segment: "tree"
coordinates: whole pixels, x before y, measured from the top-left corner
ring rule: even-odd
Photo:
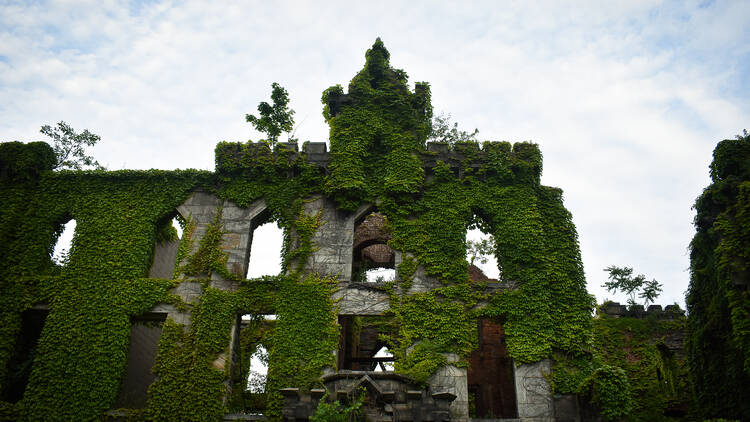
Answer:
[[[483,264],[488,263],[488,256],[492,255],[495,249],[494,242],[494,237],[490,236],[490,238],[485,238],[478,241],[466,240],[466,246],[467,254],[470,258],[469,265],[473,265],[476,260]]]
[[[283,132],[289,133],[288,138],[290,142],[296,141],[293,137],[292,133],[294,122],[293,116],[295,111],[288,108],[289,99],[287,91],[277,83],[275,81],[272,85],[272,92],[271,97],[273,105],[263,101],[257,106],[260,118],[250,114],[246,114],[246,121],[251,123],[257,131],[268,134],[268,140],[271,145],[275,145],[278,141],[279,135]]]
[[[609,277],[610,281],[605,282],[602,286],[607,288],[611,292],[619,291],[629,295],[628,304],[632,305],[636,304],[636,294],[644,300],[644,306],[647,306],[649,302],[653,302],[659,295],[662,290],[662,285],[656,280],[647,281],[643,273],[633,277],[633,268],[629,267],[625,267],[609,266],[603,270],[609,272]]]
[[[458,123],[452,122],[450,114],[444,113],[440,113],[432,117],[432,129],[428,137],[428,141],[449,143],[451,145],[457,142],[477,142],[476,136],[477,136],[479,132],[476,128],[471,133],[458,129]]]
[[[91,167],[94,169],[105,169],[93,157],[85,154],[85,146],[93,146],[100,140],[99,136],[86,130],[79,134],[74,131],[70,126],[63,121],[60,121],[55,128],[45,125],[41,127],[40,132],[50,137],[52,141],[52,146],[56,156],[56,162],[53,168],[57,170],[68,169],[82,170],[85,167]]]

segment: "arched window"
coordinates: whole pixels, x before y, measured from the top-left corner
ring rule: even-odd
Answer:
[[[382,282],[394,280],[396,276],[395,265],[395,251],[386,243],[392,238],[388,230],[388,221],[384,214],[377,212],[371,212],[355,224],[352,266],[352,282]]]

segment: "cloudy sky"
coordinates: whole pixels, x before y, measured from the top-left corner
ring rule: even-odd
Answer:
[[[45,140],[38,128],[63,120],[79,130],[89,129],[103,138],[91,153],[110,169],[187,168],[214,169],[214,145],[219,141],[241,141],[260,138],[243,117],[269,96],[272,81],[288,89],[301,140],[327,141],[328,129],[321,115],[320,93],[330,85],[346,85],[364,63],[364,52],[379,35],[391,52],[391,64],[406,71],[412,81],[431,82],[434,110],[448,113],[465,129],[479,128],[481,140],[535,141],[544,153],[543,184],[560,187],[577,226],[590,292],[601,299],[624,299],[601,288],[607,265],[626,265],[665,284],[660,303],[683,303],[689,276],[688,245],[693,233],[693,200],[709,182],[707,169],[715,143],[750,128],[750,3],[742,1],[470,2],[350,2],[251,2],[155,1],[133,2],[95,1],[28,2],[0,1],[0,141]]]

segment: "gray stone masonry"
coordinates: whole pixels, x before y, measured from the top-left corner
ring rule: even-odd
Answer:
[[[304,212],[310,216],[320,215],[321,225],[313,236],[313,243],[317,249],[311,255],[306,262],[305,271],[334,275],[341,281],[349,281],[351,277],[353,236],[354,236],[354,220],[353,215],[349,215],[337,209],[334,202],[321,196],[315,196],[306,202],[304,206]]]
[[[179,240],[175,241],[159,243],[155,246],[153,262],[149,274],[149,278],[155,278],[172,279],[177,252],[179,244]]]
[[[196,191],[177,209],[183,218],[191,221],[195,224],[193,249],[190,253],[195,253],[200,245],[200,241],[206,233],[209,225],[213,223],[220,208],[222,212],[221,222],[224,233],[222,238],[221,249],[228,254],[226,267],[229,272],[242,278],[247,274],[253,228],[261,224],[266,209],[265,200],[254,201],[248,208],[241,208],[230,201],[222,200],[214,195],[200,191]],[[198,302],[202,293],[201,283],[188,279],[205,277],[208,275],[200,275],[196,277],[189,276],[172,291],[184,301],[193,304]],[[220,354],[211,365],[215,368],[222,371],[232,364],[233,349],[237,328],[235,323],[231,330],[231,338],[226,351]],[[236,281],[228,280],[215,272],[211,274],[211,287],[226,290],[235,290],[239,287]],[[173,306],[167,316],[176,322],[188,325],[190,321],[190,314],[186,312],[178,312]],[[230,380],[225,380],[227,391],[231,391]],[[164,271],[160,263],[158,268],[152,268],[152,271]]]
[[[554,409],[553,398],[550,385],[546,377],[551,371],[551,363],[548,359],[531,364],[523,364],[515,367],[515,375],[516,393],[518,409],[518,417],[523,422],[554,422]]]
[[[303,212],[310,216],[319,215],[321,224],[312,239],[315,249],[304,265],[304,271],[335,276],[339,281],[339,288],[334,295],[340,315],[379,315],[389,309],[388,295],[374,283],[351,283],[352,259],[355,223],[374,210],[373,205],[364,205],[352,213],[339,211],[333,201],[322,196],[314,196],[305,202]],[[195,224],[193,252],[198,248],[201,239],[221,208],[224,233],[221,247],[228,255],[227,270],[243,278],[247,271],[253,229],[262,223],[267,211],[264,201],[256,201],[247,208],[241,208],[230,202],[197,190],[177,210],[185,219],[190,218]],[[515,380],[519,422],[551,422],[555,420],[555,408],[549,383],[545,377],[550,371],[550,362],[547,360],[533,364],[524,364],[515,368]],[[468,422],[468,394],[466,369],[450,364],[458,359],[454,354],[447,354],[449,364],[439,370],[428,381],[428,391],[455,396],[450,405],[450,413],[453,420]],[[187,279],[173,291],[188,303],[197,303],[202,293],[201,283]],[[440,285],[435,279],[426,275],[421,265],[415,274],[408,294],[428,291]],[[156,251],[162,256],[155,263],[151,273],[166,276],[171,270],[164,262],[174,252],[166,246]],[[232,363],[232,340],[225,351],[212,363],[215,368],[225,371]],[[190,323],[190,313],[177,312],[172,305],[159,305],[174,321],[186,324]],[[237,284],[215,273],[211,275],[211,287],[233,291]],[[325,150],[318,145],[307,145],[306,150],[313,150],[322,156]],[[401,252],[395,251],[396,267],[401,261]],[[561,411],[569,403],[560,402]],[[438,147],[434,152],[444,154]],[[294,243],[295,233],[290,233]]]
[[[380,315],[389,309],[389,300],[388,296],[385,292],[378,289],[370,283],[340,283],[336,292],[334,293],[333,298],[338,304],[339,308],[338,313],[341,315]]]
[[[228,254],[227,268],[231,273],[244,278],[247,272],[250,248],[252,240],[252,230],[261,223],[260,218],[266,210],[265,200],[254,201],[248,208],[241,208],[230,201],[218,199],[215,195],[196,190],[183,204],[178,207],[178,212],[186,219],[192,220],[195,224],[193,254],[199,246],[199,240],[205,235],[208,225],[212,224],[218,210],[222,208],[222,217],[221,221],[224,232],[221,248]],[[236,283],[226,280],[217,273],[212,273],[210,286],[225,290],[233,290],[237,288]]]
[[[621,317],[644,318],[651,316],[655,316],[660,319],[672,319],[684,316],[685,312],[677,305],[667,305],[662,311],[662,306],[657,304],[649,305],[646,310],[642,305],[635,304],[628,307],[617,302],[607,302],[597,309],[597,313],[607,315],[616,318]]]
[[[447,392],[456,396],[450,406],[452,420],[460,422],[467,422],[469,413],[468,391],[467,380],[467,369],[458,367],[452,364],[458,361],[458,356],[453,353],[447,353],[445,354],[448,365],[441,368],[427,380],[430,391],[443,392]]]

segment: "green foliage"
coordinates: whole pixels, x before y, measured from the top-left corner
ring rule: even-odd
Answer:
[[[31,182],[38,180],[42,172],[51,170],[55,167],[56,161],[55,151],[45,142],[34,142],[26,144],[19,142],[9,142],[0,144],[0,181]]]
[[[750,163],[750,136],[745,132],[735,139],[722,141],[715,148],[713,161],[710,166],[712,182],[696,200],[695,235],[690,245],[691,278],[686,299],[688,311],[688,335],[686,341],[697,400],[701,405],[701,417],[741,418],[750,413],[750,402],[746,399],[750,394],[750,267]]]
[[[596,368],[606,365],[624,370],[631,398],[626,420],[635,422],[670,421],[675,419],[664,416],[666,410],[672,407],[682,407],[691,411],[698,407],[691,399],[692,386],[689,378],[687,362],[683,356],[670,350],[666,345],[671,342],[679,341],[685,329],[685,317],[673,319],[658,319],[651,314],[646,318],[613,318],[601,315],[594,322],[593,360],[589,365],[581,364],[568,380],[580,380],[590,376]],[[574,385],[567,385],[568,391],[575,391]],[[556,390],[562,390],[556,385]]]
[[[417,84],[414,94],[409,91],[405,72],[390,67],[388,53],[381,40],[377,39],[372,48],[367,51],[365,67],[350,82],[347,95],[340,86],[331,87],[323,93],[324,115],[330,126],[331,161],[325,187],[326,193],[335,198],[342,209],[353,210],[363,201],[370,199],[384,191],[409,197],[418,191],[424,178],[421,162],[414,153],[424,149],[425,140],[430,129],[431,108],[429,86],[425,83]]]
[[[313,242],[315,232],[325,223],[322,213],[306,214],[303,200],[324,193],[344,212],[372,203],[389,219],[393,238],[388,245],[402,253],[398,280],[388,284],[392,318],[385,337],[398,360],[396,370],[423,383],[455,354],[460,367],[477,344],[476,318],[503,319],[510,354],[517,363],[535,362],[559,354],[562,361],[585,366],[585,351],[591,350],[591,296],[587,295],[575,228],[558,189],[541,186],[542,155],[534,143],[497,143],[455,142],[448,158],[424,150],[432,118],[429,85],[420,82],[410,92],[405,72],[390,67],[389,54],[379,39],[367,53],[365,67],[351,80],[347,93],[338,85],[323,93],[324,114],[331,127],[331,160],[326,170],[305,162],[304,155],[263,143],[220,143],[216,148],[216,172],[49,172],[43,165],[23,183],[0,182],[5,209],[0,216],[0,257],[3,266],[0,302],[0,368],[4,369],[20,324],[20,312],[39,301],[48,300],[51,310],[25,399],[11,411],[20,411],[23,419],[91,420],[99,418],[115,399],[127,352],[129,319],[164,301],[192,314],[190,326],[165,322],[155,369],[160,379],[151,386],[144,418],[158,420],[218,420],[228,406],[222,402],[230,375],[213,365],[227,350],[232,320],[238,313],[275,313],[279,316],[270,336],[267,413],[273,420],[281,417],[280,387],[317,387],[322,369],[335,366],[333,353],[340,341],[335,306],[331,298],[337,282],[332,276],[306,273],[304,264],[320,245]],[[222,244],[221,210],[198,243],[195,223],[187,215],[173,280],[145,279],[156,241],[173,237],[164,226],[191,191],[200,188],[244,208],[263,198],[271,218],[284,230],[283,276],[241,281],[227,272]],[[513,288],[489,295],[468,281],[465,230],[478,222],[495,240],[492,251],[502,266],[503,281]],[[68,265],[60,269],[48,258],[61,224],[70,217],[78,222]],[[197,303],[182,303],[168,292],[177,283],[199,282],[204,292]],[[209,275],[218,273],[239,283],[239,291],[229,292],[210,287]],[[414,294],[415,279],[424,274],[437,280],[440,288]],[[286,112],[286,94],[273,97],[274,105],[266,115]],[[287,127],[270,116],[269,131]]]
[[[207,228],[202,238],[198,249],[194,254],[187,256],[187,262],[182,266],[182,260],[177,261],[179,271],[188,276],[201,276],[209,278],[213,272],[217,272],[227,279],[236,279],[237,277],[230,273],[226,268],[226,263],[228,256],[221,248],[222,237],[224,233],[221,227],[222,211],[220,207],[217,211],[213,221]],[[192,240],[193,232],[191,229],[185,237],[189,243]]]
[[[283,132],[291,132],[294,125],[294,110],[288,108],[289,99],[288,92],[277,83],[275,81],[272,85],[272,92],[271,97],[273,106],[264,101],[258,104],[259,117],[250,114],[246,114],[246,121],[250,123],[260,132],[267,134],[269,143],[273,146],[278,140],[279,135]],[[290,141],[294,141],[293,134],[288,136]]]
[[[581,387],[581,393],[589,395],[591,402],[598,406],[604,419],[610,421],[617,420],[629,414],[632,407],[632,399],[628,379],[624,370],[615,366],[603,365],[595,370],[587,380],[586,379]]]
[[[331,403],[326,402],[327,395],[321,399],[315,412],[310,419],[311,422],[357,422],[365,420],[362,407],[364,403],[364,390],[360,395],[349,403],[343,404],[337,400]]]
[[[485,264],[488,262],[488,256],[494,253],[494,239],[489,238],[485,238],[477,241],[467,240],[466,245],[467,254],[469,257],[469,264],[474,266],[474,262],[478,259],[478,262]]]
[[[283,398],[278,390],[292,386],[307,390],[319,384],[318,378],[325,367],[335,367],[334,355],[330,352],[337,348],[339,340],[339,328],[336,322],[336,316],[331,295],[336,282],[334,278],[324,278],[311,274],[298,281],[293,278],[287,279],[281,286],[276,305],[277,319],[272,348],[269,352],[269,359],[272,364],[269,368],[267,385],[268,397],[267,414],[272,418],[280,418]]]
[[[607,288],[611,292],[621,291],[629,296],[628,303],[631,305],[636,304],[635,297],[637,292],[639,298],[644,299],[644,306],[647,306],[649,302],[653,302],[659,295],[662,290],[662,285],[654,279],[647,281],[644,275],[640,274],[634,277],[632,276],[633,270],[631,267],[625,267],[609,266],[603,270],[609,272],[609,276],[610,281],[605,282],[602,286]]]
[[[75,130],[63,121],[60,121],[54,129],[48,125],[42,126],[40,132],[45,135],[51,138],[53,148],[56,158],[54,169],[60,170],[65,169],[80,170],[90,167],[94,169],[104,169],[92,156],[86,155],[84,148],[93,146],[100,140],[99,136],[90,132],[86,129],[80,134],[75,132]]]
[[[451,122],[451,118],[450,114],[440,113],[432,117],[431,127],[431,131],[428,137],[428,141],[444,143],[451,145],[457,143],[478,142],[477,136],[479,132],[476,128],[471,133],[458,129],[458,122]]]
[[[4,382],[7,366],[20,326],[20,313],[37,302],[48,302],[50,310],[38,346],[29,382],[23,400],[15,406],[22,420],[91,420],[99,417],[115,399],[126,360],[131,317],[142,314],[159,302],[170,302],[168,291],[175,285],[172,280],[145,279],[151,260],[160,222],[174,211],[194,187],[209,179],[209,173],[193,171],[166,172],[153,170],[143,172],[125,171],[105,173],[61,172],[42,172],[37,184],[0,183],[5,208],[0,218],[0,235],[3,239],[0,306],[0,379]],[[67,266],[59,268],[49,258],[63,222],[74,217],[78,223]],[[62,385],[66,388],[49,388]]]

